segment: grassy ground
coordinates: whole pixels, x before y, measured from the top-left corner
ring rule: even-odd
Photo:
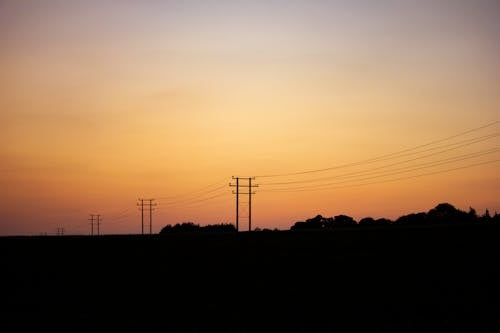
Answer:
[[[0,238],[2,295],[1,302],[2,331],[109,331],[232,332],[341,332],[361,330],[375,332],[500,332],[500,301],[498,289],[500,278],[500,225],[472,225],[467,226],[419,227],[362,227],[326,232],[263,232],[228,234],[176,234],[147,236],[129,235],[114,236],[12,237]]]

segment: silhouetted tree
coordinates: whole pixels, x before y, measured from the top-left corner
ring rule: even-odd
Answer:
[[[254,231],[261,232],[273,232],[278,231],[280,230],[276,228],[274,229],[264,228],[260,228],[258,227],[254,229]]]
[[[330,229],[334,228],[335,224],[335,219],[332,217],[328,217],[330,218],[324,218],[323,220],[324,228],[329,229]]]
[[[321,215],[318,215],[305,221],[296,222],[291,228],[291,230],[331,230],[340,227],[354,226],[358,225],[362,226],[379,225],[422,225],[445,224],[452,224],[475,223],[479,222],[486,223],[500,223],[500,215],[496,213],[492,218],[488,210],[479,218],[475,209],[470,206],[468,212],[460,210],[448,203],[441,203],[427,212],[412,213],[401,216],[395,221],[385,218],[380,218],[376,220],[371,217],[366,217],[362,219],[357,223],[352,217],[345,215],[338,215],[334,217],[325,218]]]
[[[427,214],[423,212],[419,212],[421,213],[413,213],[399,217],[395,222],[396,224],[407,225],[420,225],[427,224]]]
[[[485,212],[479,219],[479,221],[482,223],[492,223],[494,220],[491,216],[488,209],[487,208]]]
[[[475,209],[471,207],[469,207],[469,211],[468,214],[470,219],[473,220],[477,220],[478,217],[477,213]]]
[[[169,225],[165,226],[160,232],[160,234],[163,234],[177,232],[236,232],[236,229],[234,225],[229,223],[225,224],[224,223],[218,224],[207,225],[202,227],[199,225],[192,222],[184,222],[186,223],[177,224],[173,226]]]
[[[295,223],[291,228],[291,230],[331,230],[337,227],[353,226],[358,224],[352,217],[345,215],[339,215],[334,217],[326,218],[321,215],[318,215],[313,218],[309,219],[308,218],[305,222],[301,221]]]
[[[349,226],[357,225],[356,221],[351,217],[346,215],[338,215],[333,218],[325,218],[323,219],[324,223],[324,227],[327,229],[333,229],[338,227],[342,227]]]
[[[365,217],[360,220],[358,224],[362,226],[364,226],[375,225],[376,223],[375,219],[374,219],[371,217]]]
[[[433,209],[429,210],[428,214],[428,219],[429,223],[434,224],[440,224],[463,223],[472,222],[473,220],[471,216],[467,213],[456,208],[452,205],[448,203],[440,203]]]
[[[203,227],[201,227],[202,231],[215,232],[236,232],[236,229],[234,225],[229,223],[226,224],[222,223],[221,224],[217,224],[207,225]]]
[[[290,229],[296,231],[303,230],[307,230],[308,228],[306,222],[302,221],[298,221],[293,224]]]
[[[324,217],[323,219],[322,215],[317,215],[316,217],[306,220],[306,224],[312,229],[320,229],[324,227]]]
[[[170,232],[171,232],[172,228],[173,228],[172,225],[168,224],[170,225],[167,225],[165,226],[161,229],[159,234],[164,234]]]
[[[178,223],[173,226],[168,225],[161,230],[160,233],[161,234],[169,232],[192,232],[197,230],[201,227],[199,225],[195,224],[192,222],[186,222],[182,223]]]
[[[352,217],[345,215],[338,215],[334,217],[334,219],[333,223],[335,227],[352,226],[357,225],[357,223]]]
[[[358,222],[358,225],[363,226],[373,226],[388,225],[392,223],[391,220],[385,218],[381,218],[377,219],[376,220],[371,217],[365,217]]]
[[[291,228],[291,230],[320,230],[324,228],[326,219],[321,215],[318,215],[313,218],[309,219],[308,218],[305,222],[303,221],[296,222]]]
[[[393,223],[394,222],[389,219],[385,218],[380,218],[375,221],[377,225],[389,225]]]

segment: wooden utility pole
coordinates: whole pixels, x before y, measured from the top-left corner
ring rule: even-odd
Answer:
[[[249,221],[248,227],[248,231],[251,231],[252,219],[252,211],[251,213],[252,205],[252,195],[256,193],[251,191],[253,187],[259,187],[251,182],[256,178],[252,177],[245,178],[237,177],[231,177],[236,181],[235,184],[230,183],[229,186],[237,188],[232,194],[236,194],[236,219],[235,223],[236,227],[236,231],[239,231],[239,208],[240,204],[239,195],[242,194],[249,194],[248,208],[249,206],[248,223]],[[240,183],[240,179],[243,180],[243,179],[248,181],[248,185],[244,185]],[[248,192],[241,192],[240,187],[248,188]]]

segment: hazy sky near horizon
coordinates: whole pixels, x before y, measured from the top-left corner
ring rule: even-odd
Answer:
[[[233,176],[273,175],[328,168],[396,152],[488,125],[469,133],[383,160],[304,174],[255,179],[261,185],[253,199],[254,227],[288,229],[294,222],[320,214],[327,216],[346,214],[358,219],[365,216],[394,218],[410,212],[426,211],[441,202],[449,202],[461,209],[500,211],[499,133],[500,97],[500,2],[495,0],[379,1],[13,1],[0,1],[0,186],[0,235],[54,233],[61,226],[69,233],[89,233],[88,214],[102,214],[104,233],[140,233],[140,213],[136,208],[137,198],[156,198],[158,204],[153,220],[155,233],[167,224],[189,221],[202,224],[234,222],[234,197],[228,184]]]

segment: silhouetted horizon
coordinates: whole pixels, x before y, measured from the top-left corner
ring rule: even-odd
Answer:
[[[450,227],[454,225],[481,223],[500,223],[500,214],[497,212],[492,216],[487,208],[483,215],[478,215],[474,208],[470,206],[468,212],[456,208],[451,204],[446,202],[440,203],[433,208],[426,212],[418,212],[408,213],[399,217],[394,221],[383,217],[375,219],[371,217],[365,217],[357,221],[350,216],[342,214],[337,215],[333,217],[324,217],[319,214],[312,218],[302,221],[295,222],[289,229],[280,229],[256,228],[251,231],[279,231],[290,230],[294,231],[307,230],[334,230],[340,228],[350,227],[404,225],[413,226],[438,225],[446,225]],[[161,229],[160,234],[186,232],[236,232],[235,225],[230,223],[208,224],[203,226],[192,222],[181,222],[174,225],[168,224]]]
[[[422,228],[406,224],[370,227],[359,225],[351,226],[346,215],[332,218],[343,225],[326,231],[292,230],[263,232],[220,232],[186,224],[187,229],[159,234],[41,237],[0,237],[0,257],[2,264],[2,285],[6,286],[0,307],[3,318],[0,328],[6,331],[68,331],[93,331],[105,329],[148,332],[162,330],[176,332],[208,331],[227,332],[296,332],[300,333],[341,331],[412,332],[494,332],[500,330],[498,286],[500,271],[497,264],[500,251],[500,223],[425,224]],[[448,206],[439,206],[431,215],[450,211]],[[318,223],[319,218],[306,223]]]

